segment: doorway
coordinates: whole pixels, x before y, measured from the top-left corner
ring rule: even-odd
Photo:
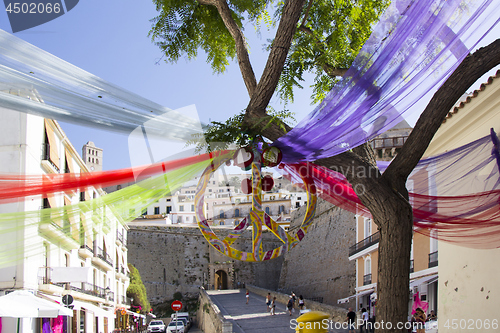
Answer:
[[[217,270],[215,274],[215,289],[220,290],[228,289],[227,288],[227,273],[223,270]]]

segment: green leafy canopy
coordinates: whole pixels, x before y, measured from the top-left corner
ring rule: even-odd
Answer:
[[[234,60],[236,56],[235,43],[231,35],[225,26],[215,6],[202,4],[195,0],[153,0],[159,15],[152,20],[153,26],[149,34],[155,44],[160,47],[167,61],[176,63],[182,55],[193,60],[198,54],[198,50],[203,50],[207,55],[207,61],[216,73],[223,73],[229,64],[229,60]],[[243,22],[245,18],[259,26],[261,22],[269,22],[269,16],[266,10],[268,1],[240,0],[227,1],[232,12],[232,16],[239,28],[243,30]]]

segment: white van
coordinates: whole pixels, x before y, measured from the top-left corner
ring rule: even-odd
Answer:
[[[179,319],[182,318],[186,320],[187,324],[187,328],[189,328],[191,325],[191,321],[188,312],[177,312],[177,316]],[[176,313],[172,313],[174,314],[171,314],[171,321],[174,321],[175,319]]]

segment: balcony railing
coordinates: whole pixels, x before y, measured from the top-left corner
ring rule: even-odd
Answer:
[[[433,267],[438,266],[438,251],[431,253],[428,256],[429,260],[428,261],[428,268],[429,268]]]
[[[100,287],[90,283],[82,282],[80,287],[73,285],[69,286],[71,290],[76,291],[90,295],[102,298],[106,298],[106,293],[110,294],[112,292],[106,292],[105,288]],[[114,293],[113,296],[114,298]]]
[[[363,285],[368,285],[372,283],[372,274],[367,274],[363,276]]]
[[[410,263],[410,273],[413,273],[414,271],[414,260],[411,260]]]
[[[351,256],[375,244],[379,242],[380,236],[380,232],[375,232],[377,233],[373,234],[354,245],[349,248],[349,256]]]
[[[403,136],[401,137],[381,138],[377,138],[373,139],[370,143],[372,147],[372,148],[376,149],[379,148],[393,148],[402,147],[403,145],[406,141],[408,137],[407,136]]]
[[[122,246],[126,246],[126,239],[124,235],[125,234],[120,233],[117,229],[117,234],[116,236],[117,240],[121,242],[124,245]]]
[[[55,285],[60,287],[64,287],[66,283],[56,283],[52,282],[52,278],[51,277],[53,269],[51,267],[47,267],[43,266],[45,267],[39,267],[38,274],[38,284],[42,284],[49,285],[47,284]]]
[[[90,246],[83,244],[85,245],[81,245],[80,248],[83,249],[90,251],[92,253],[94,253],[93,249],[89,247]]]
[[[94,250],[94,257],[97,257],[101,259],[111,266],[113,266],[113,262],[109,254],[105,252],[102,248],[98,247],[95,247]]]

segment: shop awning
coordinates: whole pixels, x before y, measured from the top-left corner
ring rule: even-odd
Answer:
[[[438,278],[438,274],[434,274],[432,275],[427,276],[417,279],[416,279],[410,282],[410,284],[409,288],[412,289],[416,286],[418,286],[425,283],[431,283],[437,280]]]
[[[351,298],[364,296],[365,295],[370,294],[374,292],[374,289],[368,289],[370,290],[365,290],[353,295],[346,298],[340,299],[338,299],[337,304],[340,304],[347,303]]]

